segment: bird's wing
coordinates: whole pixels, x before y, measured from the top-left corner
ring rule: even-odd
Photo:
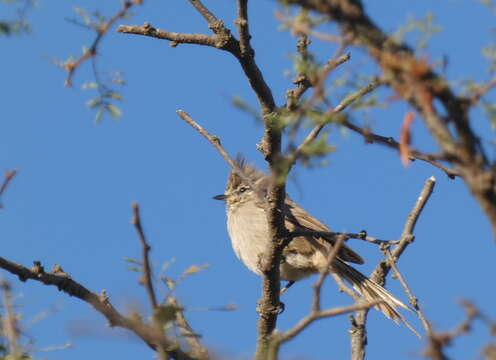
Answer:
[[[289,198],[287,198],[283,210],[285,217],[285,224],[288,230],[292,231],[296,229],[301,229],[325,232],[331,232],[331,230],[324,224],[294,202]],[[302,236],[294,238],[288,246],[289,250],[294,247],[298,249],[299,252],[307,252],[310,254],[314,251],[315,247],[323,247],[329,250],[336,241],[335,237],[328,237]],[[337,256],[344,261],[360,264],[364,263],[363,258],[347,246],[343,244]]]

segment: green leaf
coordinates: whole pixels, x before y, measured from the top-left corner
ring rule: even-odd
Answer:
[[[100,123],[100,122],[105,110],[103,107],[100,107],[97,112],[95,116],[94,122],[96,123]]]
[[[113,91],[110,91],[105,94],[106,97],[112,98],[116,100],[123,100],[121,93]]]
[[[122,111],[116,106],[113,104],[109,104],[106,104],[106,108],[109,113],[114,120],[115,120],[119,119],[122,115]]]
[[[95,82],[87,82],[89,83],[85,83],[81,85],[82,90],[83,89],[87,89],[96,88],[98,87],[98,84]]]
[[[89,99],[86,103],[87,106],[91,108],[96,108],[94,107],[100,106],[102,105],[102,101],[100,96],[96,96],[96,97]]]

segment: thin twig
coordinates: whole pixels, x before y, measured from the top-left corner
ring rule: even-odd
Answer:
[[[394,259],[398,260],[408,246],[414,239],[413,232],[418,219],[422,212],[434,189],[436,181],[433,176],[426,180],[418,197],[412,209],[407,217],[399,243],[391,253]],[[350,317],[351,321],[350,335],[351,339],[352,360],[363,360],[365,356],[365,349],[367,342],[366,326],[368,310],[363,310]],[[374,270],[369,278],[378,284],[384,286],[386,277],[391,269],[390,262],[386,259],[382,259]]]
[[[427,334],[429,334],[433,331],[430,323],[426,318],[424,312],[420,308],[418,303],[418,299],[413,293],[406,282],[403,276],[400,272],[391,253],[391,251],[386,247],[385,252],[389,260],[389,264],[393,270],[394,274],[398,279],[402,286],[409,299],[410,303],[416,311],[425,329]]]
[[[209,358],[209,354],[208,350],[203,346],[199,340],[199,336],[192,328],[189,324],[184,314],[184,310],[179,304],[176,298],[169,296],[167,299],[168,304],[172,306],[176,309],[175,316],[175,322],[178,327],[179,328],[184,339],[191,349],[191,353],[194,358],[201,360],[205,360]]]
[[[489,92],[492,88],[496,87],[496,77],[487,82],[487,83],[480,86],[476,89],[474,91],[470,99],[471,104],[473,105],[477,104],[482,97]]]
[[[443,332],[437,332],[431,331],[428,338],[428,342],[422,353],[423,356],[428,357],[434,360],[446,360],[450,359],[444,354],[444,348],[452,343],[455,338],[467,333],[471,330],[473,321],[478,318],[482,318],[482,315],[476,307],[470,301],[463,300],[461,305],[465,308],[466,315],[463,321],[453,329]],[[495,332],[489,330],[492,334]],[[490,357],[486,358],[490,360]]]
[[[196,130],[214,146],[214,147],[226,161],[229,165],[243,181],[247,183],[258,195],[260,199],[265,199],[264,195],[257,186],[256,186],[251,178],[247,176],[237,164],[229,155],[225,150],[222,145],[219,137],[211,134],[205,129],[192,119],[191,116],[182,110],[177,110],[176,112],[185,122],[191,126]]]
[[[347,294],[356,301],[358,301],[361,297],[354,291],[350,287],[346,285],[342,278],[335,273],[331,273],[332,278],[333,277],[337,284],[340,292],[344,292]]]
[[[398,151],[399,151],[399,143],[392,137],[387,137],[376,134],[371,131],[367,129],[362,128],[346,120],[340,124],[351,130],[363,136],[366,143],[372,143],[376,142]],[[410,149],[410,157],[412,160],[417,159],[427,162],[445,172],[447,176],[451,179],[460,176],[459,171],[450,168],[437,161],[434,155],[429,154],[425,154],[415,149]]]
[[[111,18],[105,23],[101,25],[96,29],[97,35],[94,40],[91,46],[83,52],[83,53],[79,58],[74,61],[66,61],[60,64],[67,72],[67,76],[64,84],[68,87],[72,87],[72,79],[75,72],[83,62],[90,58],[96,57],[98,50],[98,46],[104,36],[118,19],[125,17],[129,10],[133,5],[139,5],[143,2],[140,0],[135,0],[133,1],[124,1],[120,10]]]
[[[315,126],[296,149],[292,154],[288,156],[289,159],[293,164],[304,151],[307,146],[316,139],[323,128],[332,121],[332,116],[338,113],[343,111],[348,106],[352,103],[366,94],[372,91],[383,83],[380,80],[376,79],[374,81],[355,92],[350,94],[344,99],[335,107],[328,110],[325,114],[329,117],[326,120]]]
[[[330,232],[318,231],[303,229],[297,229],[292,231],[288,234],[288,238],[293,238],[301,236],[315,236],[322,237],[325,241],[331,241],[325,238],[332,238],[334,242],[334,238],[342,236],[344,237],[345,241],[349,239],[357,239],[372,243],[379,245],[389,244],[390,245],[395,244],[399,244],[400,240],[381,240],[367,235],[366,231],[362,231],[359,233],[352,233]]]
[[[1,185],[0,186],[0,199],[10,182],[14,177],[17,173],[17,170],[15,169],[13,170],[9,170],[4,173],[4,179]],[[2,205],[0,202],[0,207],[1,209]]]
[[[339,252],[344,242],[345,238],[342,234],[341,236],[338,236],[333,247],[332,246],[332,250],[327,257],[327,260],[325,265],[321,270],[320,274],[317,280],[313,285],[312,311],[321,311],[321,289],[325,279],[329,273],[329,269],[331,268],[331,265],[334,260]]]
[[[152,271],[149,258],[149,253],[151,248],[146,239],[142,225],[141,220],[139,204],[133,201],[132,205],[133,215],[131,221],[137,232],[140,240],[142,251],[142,274],[140,282],[145,286],[152,309],[152,318],[157,332],[163,332],[163,325],[157,317],[155,316],[159,310],[158,302],[157,301],[152,279]],[[166,349],[159,345],[157,348],[158,356],[160,360],[166,360],[170,357],[167,354]]]
[[[284,332],[275,334],[274,337],[274,341],[279,345],[290,340],[296,336],[309,326],[314,321],[328,317],[335,316],[351,312],[371,308],[384,302],[381,300],[373,300],[375,301],[361,302],[346,306],[327,309],[325,310],[313,311],[309,314],[303,318],[292,328]]]
[[[201,2],[200,0],[188,0],[191,4],[205,19],[207,21],[209,25],[211,25],[218,21],[214,14],[207,9]]]
[[[335,35],[328,34],[313,30],[308,24],[300,21],[293,21],[285,17],[281,12],[276,10],[275,14],[274,14],[276,18],[287,26],[291,29],[293,33],[298,34],[303,34],[307,35],[312,36],[318,39],[331,42],[341,42],[343,37]]]
[[[133,215],[131,220],[131,224],[133,224],[138,234],[140,240],[142,251],[142,259],[143,263],[142,274],[142,282],[145,286],[153,311],[157,308],[158,304],[155,293],[152,280],[152,272],[149,259],[149,253],[151,248],[146,239],[142,225],[141,221],[139,204],[133,201],[132,205]]]

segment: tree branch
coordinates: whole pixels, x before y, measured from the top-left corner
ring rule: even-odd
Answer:
[[[436,180],[433,176],[426,180],[414,206],[407,217],[399,243],[391,253],[392,257],[397,261],[410,243],[414,240],[413,231],[422,211],[430,197],[434,189]],[[368,310],[363,310],[350,317],[351,321],[350,333],[351,341],[352,360],[363,360],[365,357],[365,348],[367,344],[366,324]],[[385,280],[391,268],[388,258],[381,260],[372,273],[370,277],[371,280],[382,286],[385,284]]]
[[[396,264],[396,261],[392,255],[390,250],[387,248],[384,250],[390,265],[395,275],[398,279],[408,297],[410,303],[414,308],[422,323],[427,334],[430,335],[432,331],[432,328],[430,323],[425,316],[424,312],[420,308],[418,302],[418,298],[414,295],[403,276],[400,272]]]
[[[351,104],[358,99],[362,97],[366,94],[372,91],[382,84],[382,83],[379,79],[375,79],[374,81],[355,92],[350,94],[343,99],[335,108],[329,109],[326,113],[327,119],[314,127],[292,154],[288,155],[288,160],[292,165],[299,157],[304,151],[307,146],[316,139],[323,128],[332,121],[334,115],[343,111]]]
[[[176,46],[183,43],[188,44],[193,44],[209,46],[221,48],[225,45],[223,38],[215,34],[211,35],[195,33],[179,33],[160,29],[153,27],[150,23],[146,22],[142,25],[119,25],[116,31],[120,33],[141,35],[171,41],[171,46]]]
[[[57,286],[58,290],[75,297],[87,303],[104,316],[108,321],[111,327],[116,326],[126,328],[135,334],[156,351],[158,346],[167,350],[167,354],[174,359],[194,360],[195,359],[181,349],[177,343],[167,338],[163,331],[158,331],[154,325],[144,322],[142,318],[135,316],[127,317],[118,312],[111,303],[104,290],[100,295],[92,292],[82,285],[74,280],[66,273],[62,269],[59,265],[55,265],[52,272],[46,272],[40,262],[34,261],[35,267],[29,268],[0,257],[0,267],[17,276],[22,282],[31,279],[47,285]]]
[[[218,20],[213,13],[212,13],[202,4],[200,0],[188,0],[193,7],[203,16],[210,26],[211,26],[217,22],[218,22]]]
[[[290,232],[287,237],[292,239],[293,238],[301,236],[315,236],[322,237],[324,240],[329,241],[325,238],[330,238],[333,240],[332,244],[334,244],[334,239],[338,237],[343,237],[345,241],[349,239],[357,239],[373,243],[379,245],[386,245],[399,244],[400,240],[381,240],[374,237],[368,236],[366,231],[363,230],[359,233],[352,233],[330,232],[318,231],[302,229],[298,229]]]
[[[251,47],[250,42],[251,36],[249,32],[248,16],[248,12],[247,8],[248,4],[248,0],[237,0],[237,18],[235,19],[235,23],[237,27],[239,37],[240,49],[241,55],[245,56],[248,55],[253,55],[253,50]]]
[[[284,332],[276,334],[271,345],[271,354],[277,354],[278,348],[281,344],[292,339],[298,335],[312,323],[318,320],[329,317],[340,315],[351,312],[361,310],[368,309],[382,303],[381,299],[376,301],[364,302],[360,302],[350,305],[341,307],[337,307],[324,310],[313,311],[303,318],[292,328]],[[269,359],[278,359],[274,356],[270,356]]]
[[[205,360],[209,359],[209,354],[208,349],[205,348],[198,339],[199,335],[192,329],[187,320],[184,314],[183,308],[179,304],[176,298],[169,296],[167,299],[168,304],[172,306],[177,310],[175,313],[175,322],[181,332],[181,334],[191,349],[191,353],[194,358],[200,360]]]
[[[13,170],[9,170],[4,173],[4,179],[1,185],[0,186],[0,199],[11,181],[17,173],[17,170],[15,169]],[[0,208],[4,207],[3,206],[0,201]]]
[[[152,309],[154,310],[157,308],[158,304],[155,293],[152,280],[152,272],[149,259],[149,253],[151,248],[146,239],[143,228],[141,222],[139,203],[133,202],[132,205],[133,215],[131,220],[131,224],[133,224],[138,234],[140,241],[142,249],[142,259],[143,263],[142,270],[142,278],[140,282],[145,286]]]
[[[392,137],[386,137],[376,134],[372,132],[368,129],[364,129],[352,123],[345,119],[341,124],[351,130],[363,136],[366,142],[367,143],[371,143],[376,142],[398,151],[399,151],[399,143]],[[460,176],[460,172],[456,170],[450,168],[446,166],[435,160],[433,156],[429,154],[425,154],[419,151],[414,149],[410,149],[410,157],[412,160],[417,159],[427,162],[436,167],[444,171],[449,178],[453,179],[458,176]]]
[[[418,59],[410,47],[404,43],[399,43],[379,28],[367,14],[360,0],[338,0],[334,1],[318,0],[285,0],[284,3],[295,4],[326,15],[332,20],[338,23],[343,37],[350,40],[354,45],[364,47],[381,68],[387,83],[393,89],[421,114],[425,124],[441,149],[449,158],[453,166],[459,173],[489,219],[492,226],[493,234],[496,240],[496,179],[495,162],[490,162],[478,137],[472,129],[469,116],[470,107],[474,104],[473,100],[457,96],[444,78],[435,72],[425,59]],[[441,112],[436,109],[438,103],[444,108]],[[440,112],[448,114],[441,117]],[[489,82],[489,88],[494,85]],[[454,124],[450,129],[449,123]]]
[[[221,141],[219,137],[211,134],[205,129],[192,119],[191,116],[182,110],[177,110],[176,112],[185,122],[191,126],[196,130],[211,143],[214,147],[226,161],[229,165],[250,187],[257,194],[259,198],[265,201],[265,196],[260,190],[254,183],[252,179],[245,174],[237,164],[229,155],[225,150],[221,144]]]
[[[62,67],[67,71],[67,76],[64,84],[68,87],[72,87],[72,79],[76,70],[79,68],[82,63],[91,58],[93,58],[97,55],[98,49],[99,44],[104,36],[117,20],[125,17],[131,7],[135,5],[141,5],[142,0],[134,0],[132,1],[124,1],[120,10],[106,22],[96,28],[97,35],[94,40],[91,46],[83,52],[83,54],[77,59],[73,61],[71,60],[66,61],[59,64]]]

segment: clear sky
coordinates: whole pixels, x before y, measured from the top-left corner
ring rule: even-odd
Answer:
[[[100,124],[93,123],[94,113],[83,104],[95,93],[79,87],[93,78],[89,62],[76,73],[73,89],[63,87],[65,73],[47,59],[79,56],[82,45],[90,45],[94,34],[64,20],[76,16],[72,9],[76,6],[111,14],[119,7],[118,1],[43,1],[28,17],[34,32],[29,35],[0,39],[2,49],[0,127],[0,170],[19,168],[19,173],[5,193],[0,219],[3,257],[29,266],[38,259],[48,268],[57,263],[76,280],[96,292],[106,289],[113,303],[123,310],[135,307],[147,309],[145,290],[137,284],[138,274],[127,269],[126,257],[140,257],[139,243],[130,221],[132,200],[139,202],[157,274],[163,264],[175,259],[165,274],[174,278],[192,264],[210,264],[209,268],[182,281],[175,292],[207,346],[230,358],[248,358],[254,351],[257,315],[254,308],[260,295],[260,279],[240,264],[232,251],[225,225],[224,205],[210,198],[224,190],[228,166],[213,148],[175,114],[176,109],[186,110],[194,119],[220,138],[230,154],[240,153],[263,168],[265,164],[255,147],[264,129],[251,118],[231,105],[231,98],[236,95],[256,107],[256,101],[237,62],[228,53],[205,47],[181,45],[172,49],[166,41],[112,32],[102,41],[98,63],[103,75],[114,70],[125,72],[123,116],[117,122],[105,116]],[[469,298],[495,318],[494,245],[487,220],[460,180],[449,180],[443,172],[419,161],[405,169],[396,154],[377,145],[365,145],[360,137],[333,127],[330,139],[338,149],[328,156],[329,167],[309,169],[297,166],[287,186],[293,198],[336,231],[357,232],[365,228],[370,235],[386,239],[397,238],[424,182],[431,174],[437,178],[436,189],[418,224],[415,241],[398,264],[435,329],[450,329],[464,317],[458,299]],[[19,311],[23,312],[25,341],[34,340],[35,357],[76,360],[108,356],[124,359],[150,358],[153,352],[123,331],[107,329],[105,320],[85,303],[35,282],[21,283],[2,270],[1,275],[12,281]],[[394,31],[411,16],[422,18],[431,10],[443,31],[434,37],[425,53],[432,63],[447,55],[446,74],[455,85],[468,78],[486,79],[488,65],[481,55],[481,47],[490,44],[495,15],[476,0],[412,1],[370,1],[365,1],[367,9],[385,31]],[[279,104],[283,104],[285,91],[291,87],[291,59],[296,40],[288,32],[277,30],[276,1],[258,0],[250,3],[251,30],[258,63]],[[348,320],[346,316],[317,322],[281,350],[284,358],[341,359],[349,357]],[[404,326],[397,326],[375,310],[369,314],[369,359],[417,358],[425,345]],[[205,22],[186,1],[148,1],[134,11],[136,16],[118,23],[141,24],[146,20],[155,26],[173,31],[209,33]],[[371,125],[379,134],[398,137],[401,121],[409,106],[397,100],[384,109],[354,113],[353,120]],[[278,324],[282,330],[291,326],[309,310],[312,279],[296,284],[283,299],[287,307]],[[487,329],[478,322],[470,336],[460,338],[448,351],[458,358],[476,358],[482,344],[488,341]],[[349,244],[367,260],[360,270],[369,274],[381,256],[376,246],[351,240]],[[351,49],[352,60],[338,71],[373,73],[374,68],[361,49]],[[234,2],[204,1],[233,30]],[[413,125],[413,145],[428,151],[436,149],[418,118]],[[330,279],[324,289],[326,306],[350,304],[351,300],[338,292]],[[474,111],[473,124],[484,133],[483,142],[494,156],[488,140],[493,136],[485,118]],[[335,44],[314,41],[320,61],[325,61],[335,50]],[[400,298],[407,300],[397,281],[389,279],[388,288]],[[239,310],[229,312],[205,311],[234,302]],[[43,348],[61,345],[72,342],[71,349],[43,352]],[[405,314],[418,330],[422,326],[413,314]],[[378,93],[383,102],[394,93],[382,90]],[[343,94],[337,92],[333,101],[337,103]]]

